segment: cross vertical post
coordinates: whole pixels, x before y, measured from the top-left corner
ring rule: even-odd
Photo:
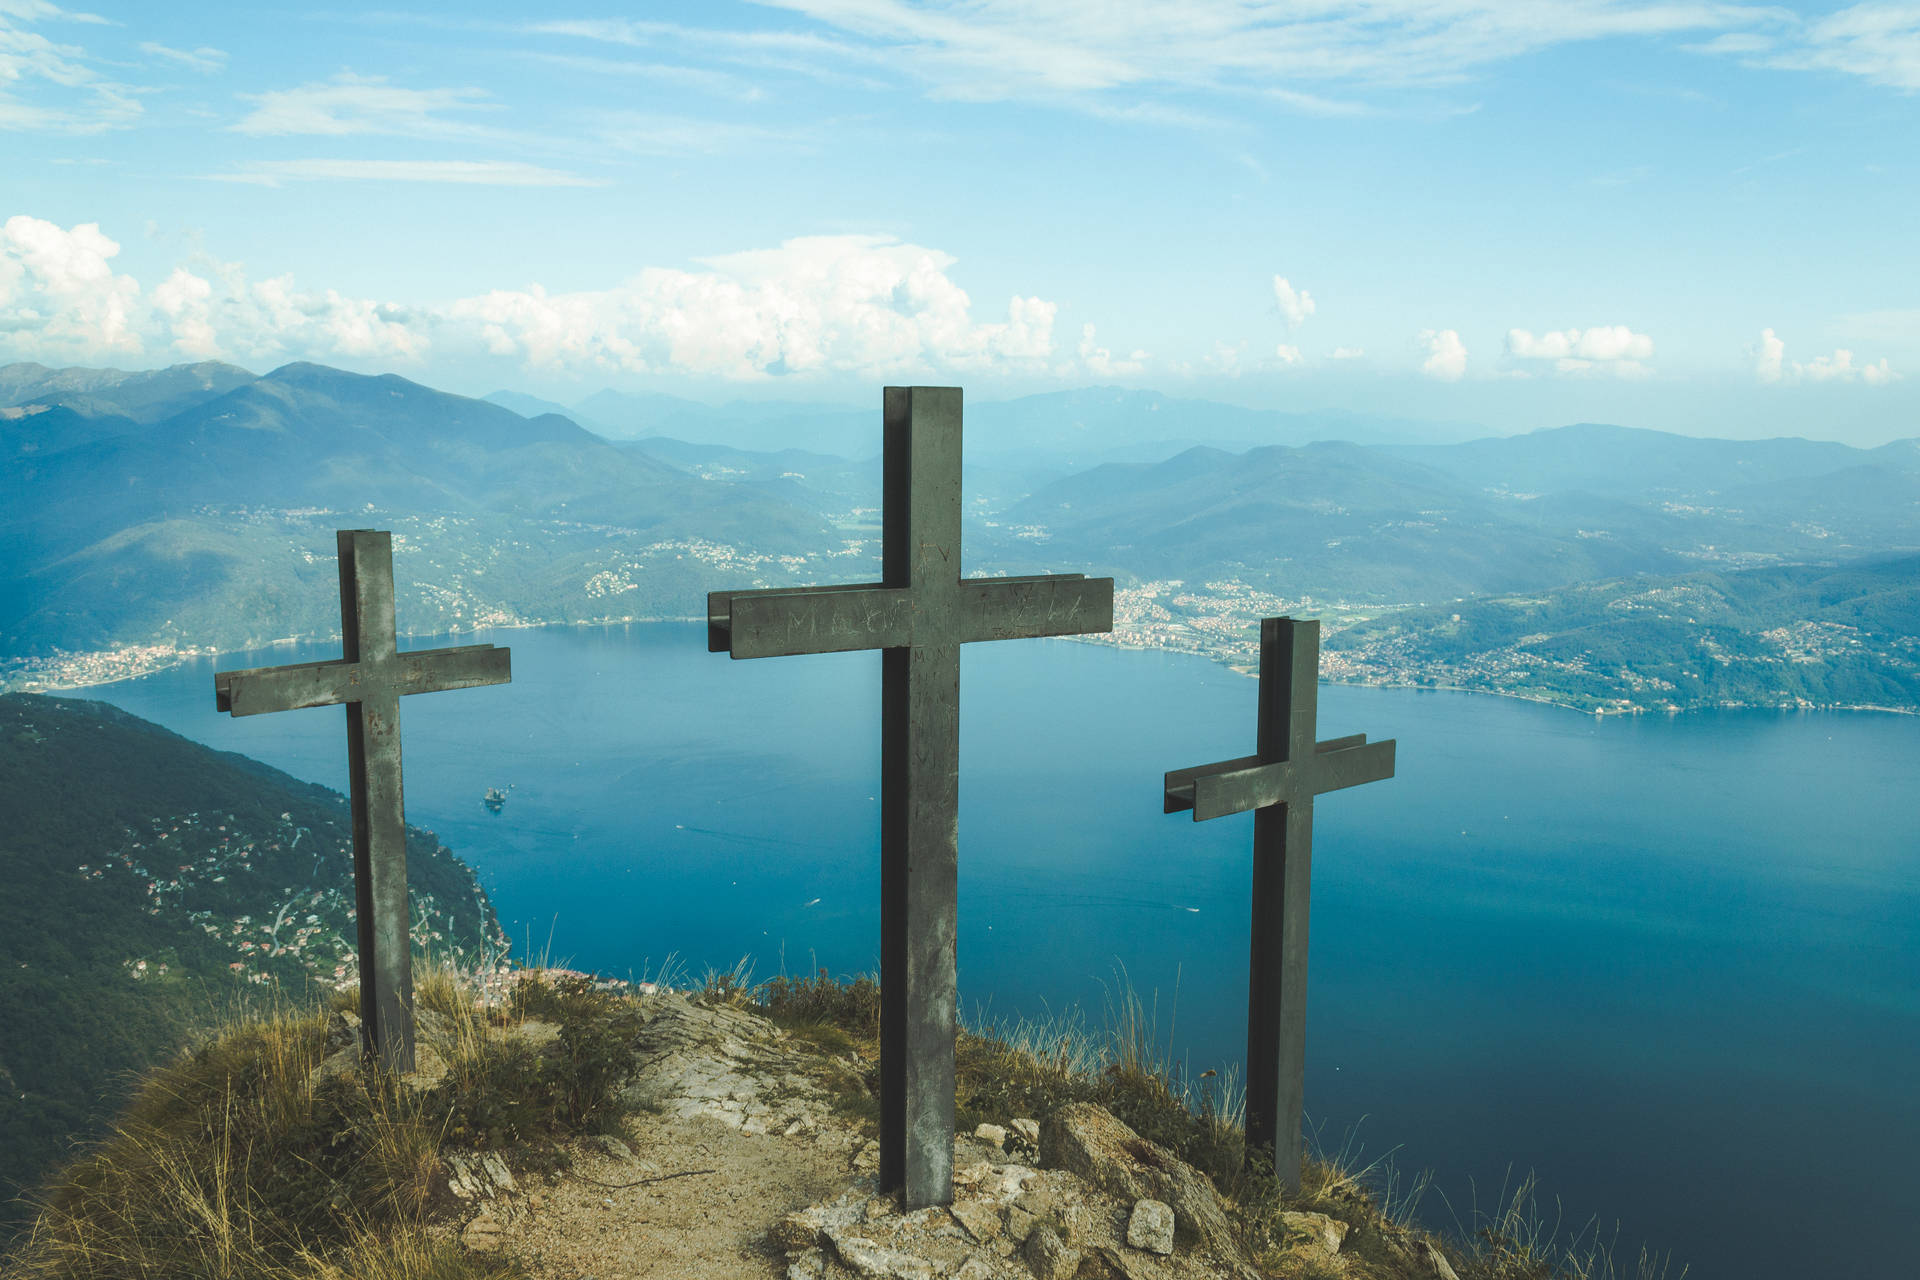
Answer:
[[[1164,812],[1191,810],[1196,821],[1252,810],[1254,817],[1246,1093],[1247,1160],[1268,1159],[1281,1182],[1297,1192],[1301,1176],[1310,877],[1313,806],[1316,795],[1393,776],[1396,742],[1367,743],[1365,734],[1317,743],[1318,623],[1282,617],[1262,619],[1256,755],[1165,774]]]
[[[882,582],[839,586],[709,593],[709,649],[739,658],[882,649],[881,942],[881,1190],[901,1190],[908,1209],[952,1202],[956,986],[959,651],[962,643],[1111,631],[1113,581],[1067,574],[987,579],[960,579],[962,394],[959,388],[889,387],[884,390],[884,486]]]
[[[340,530],[337,535],[344,657],[338,661],[216,672],[216,708],[237,716],[343,703],[346,710],[353,837],[361,1016],[367,1053],[397,1072],[414,1070],[415,1048],[399,702],[402,695],[510,682],[510,651],[490,644],[398,653],[390,534],[382,530]]]

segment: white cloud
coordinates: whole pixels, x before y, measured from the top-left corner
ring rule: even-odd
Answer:
[[[152,42],[141,42],[139,49],[150,56],[205,74],[217,73],[225,68],[229,57],[225,52],[215,48],[203,46],[191,51],[180,50]]]
[[[1886,358],[1863,364],[1856,364],[1854,353],[1848,348],[1838,348],[1830,355],[1818,356],[1807,362],[1785,360],[1785,345],[1772,328],[1762,330],[1759,343],[1749,351],[1755,358],[1756,376],[1763,382],[1851,382],[1858,379],[1869,385],[1880,386],[1900,379],[1901,375],[1892,370]]]
[[[1520,360],[1551,361],[1558,372],[1577,374],[1603,372],[1622,377],[1644,377],[1649,371],[1643,362],[1653,354],[1653,341],[1648,335],[1633,332],[1626,326],[1615,325],[1545,332],[1537,336],[1524,329],[1512,329],[1507,333],[1506,346],[1509,354]]]
[[[1465,373],[1468,353],[1457,331],[1451,329],[1437,330],[1428,329],[1421,332],[1419,341],[1426,347],[1428,355],[1422,365],[1422,371],[1429,376],[1446,381],[1458,381]]]
[[[68,229],[37,219],[16,216],[0,232],[0,359],[49,356],[82,361],[155,350],[260,363],[297,358],[408,362],[433,354],[503,357],[554,372],[666,371],[746,380],[821,372],[912,376],[979,371],[1041,371],[1054,353],[1055,304],[1039,297],[1013,295],[1000,319],[976,318],[969,296],[951,276],[952,256],[881,235],[794,238],[774,248],[708,258],[695,269],[646,268],[610,289],[556,294],[540,287],[500,289],[434,306],[404,305],[298,286],[290,276],[253,279],[242,265],[201,256],[178,266],[149,294],[110,266],[120,247],[90,223]],[[1147,354],[1136,350],[1123,361],[1097,345],[1087,328],[1079,353],[1087,368],[1112,375],[1137,371]]]
[[[1907,92],[1920,91],[1920,7],[1910,3],[1860,3],[1813,20],[1790,17],[1781,29],[1767,33],[1728,33],[1696,47],[1702,52],[1738,57],[1749,65],[1791,70],[1829,71],[1860,77],[1871,83]]]
[[[104,20],[89,14],[67,12],[42,0],[0,0],[0,132],[41,130],[71,133],[95,133],[132,124],[142,112],[136,89],[103,77],[95,68],[95,61],[81,45],[54,41],[33,26],[57,22],[99,24]]]
[[[102,233],[97,223],[85,223],[66,230],[43,220],[16,214],[0,226],[0,342],[27,358],[84,349],[105,354],[138,354],[144,346],[134,324],[139,291],[136,280],[113,272],[110,260],[120,252],[120,245]]]
[[[1273,278],[1272,285],[1278,305],[1290,328],[1296,328],[1313,315],[1316,309],[1315,301],[1309,292],[1303,289],[1296,291],[1286,278],[1276,274]]]
[[[1096,376],[1128,375],[1142,372],[1149,354],[1143,350],[1136,350],[1127,358],[1115,361],[1109,350],[1095,345],[1095,325],[1087,322],[1082,329],[1082,337],[1077,351],[1087,372]]]
[[[516,162],[419,160],[409,161],[312,158],[295,160],[254,162],[232,172],[207,175],[213,180],[273,186],[296,181],[371,181],[443,183],[524,187],[583,187],[605,185],[600,181],[565,171]]]
[[[311,136],[388,135],[416,137],[492,136],[492,131],[460,121],[446,120],[443,113],[492,108],[487,92],[473,88],[407,89],[391,84],[386,77],[341,72],[330,81],[305,84],[294,88],[240,96],[256,104],[254,110],[230,128],[237,132],[260,136],[304,135]]]
[[[1772,328],[1766,328],[1762,332],[1758,345],[1750,352],[1755,358],[1756,375],[1763,382],[1778,382],[1783,378],[1784,344]]]
[[[1278,361],[1284,366],[1298,365],[1302,360],[1302,354],[1297,346],[1285,344],[1276,345],[1275,355]]]
[[[926,81],[937,96],[984,101],[1020,97],[1062,101],[1120,90],[1220,88],[1296,96],[1305,111],[1352,110],[1302,88],[1310,85],[1447,86],[1486,66],[1556,45],[1608,38],[1695,32],[1707,35],[1772,20],[1767,10],[1712,3],[1572,0],[1550,6],[1518,5],[1495,0],[1459,0],[1437,5],[1418,0],[1328,0],[1307,6],[1260,0],[1189,0],[1177,6],[1065,4],[1044,0],[769,0],[838,30],[855,48],[888,55]],[[676,29],[650,23],[645,41],[672,39]]]
[[[1359,359],[1365,356],[1364,349],[1359,347],[1341,346],[1332,351],[1330,358],[1337,360]]]

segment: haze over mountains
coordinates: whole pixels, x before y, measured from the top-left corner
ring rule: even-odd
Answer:
[[[257,378],[232,366],[204,364],[140,373],[0,367],[0,533],[14,553],[0,569],[0,647],[14,660],[135,645],[236,648],[284,636],[337,633],[332,530],[365,525],[395,529],[402,627],[427,634],[513,623],[697,616],[711,587],[865,580],[878,575],[880,410],[745,402],[717,408],[671,397],[602,392],[569,409],[506,392],[476,401],[405,380],[294,363]],[[1656,575],[1843,562],[1920,549],[1920,440],[1868,450],[1815,440],[1710,440],[1596,424],[1437,444],[1453,427],[1353,417],[1269,413],[1107,387],[967,407],[965,572],[1112,572],[1126,588],[1182,583],[1135,621],[1153,644],[1235,630],[1250,610],[1309,609],[1334,627],[1387,610]],[[1376,443],[1325,439],[1341,429]]]

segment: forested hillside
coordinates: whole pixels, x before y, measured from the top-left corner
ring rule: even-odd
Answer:
[[[118,1109],[131,1074],[178,1048],[193,1029],[241,1001],[355,981],[351,817],[345,798],[238,755],[210,750],[101,702],[18,694],[0,698],[0,1023],[0,1200],[32,1185]],[[470,870],[427,831],[408,829],[415,945],[450,958],[472,958],[503,943],[493,910]],[[20,1219],[15,1205],[0,1214],[0,1240]]]

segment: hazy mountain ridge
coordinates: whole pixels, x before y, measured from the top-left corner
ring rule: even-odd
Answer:
[[[332,572],[335,527],[393,526],[426,553],[418,576],[400,583],[404,627],[432,633],[490,623],[692,614],[703,590],[673,563],[689,556],[765,565],[837,545],[826,522],[805,507],[743,487],[700,479],[649,456],[627,452],[557,415],[528,420],[495,405],[439,392],[391,375],[372,379],[314,365],[290,365],[193,405],[136,433],[84,439],[64,449],[0,456],[0,533],[16,553],[0,571],[0,637],[14,654],[104,648],[118,642],[237,648],[284,635],[336,632],[333,592],[314,583]],[[37,414],[0,424],[12,431],[46,415]]]
[[[354,945],[351,815],[343,797],[236,754],[214,751],[101,702],[11,694],[0,696],[0,862],[10,889],[0,901],[0,1094],[0,1185],[30,1185],[113,1115],[132,1073],[172,1051],[212,1012],[280,984],[299,994],[311,982],[352,981]],[[409,827],[408,852],[417,941],[444,957],[474,957],[504,943],[490,904],[471,871],[425,830]],[[0,1214],[0,1238],[18,1217],[12,1208]]]
[[[374,524],[395,530],[401,628],[422,635],[502,625],[697,616],[710,588],[867,580],[878,574],[881,414],[793,404],[706,406],[668,396],[594,395],[578,408],[667,415],[710,435],[734,427],[744,438],[839,421],[865,443],[855,455],[658,435],[613,443],[537,398],[495,392],[494,403],[449,395],[403,380],[293,364],[221,392],[209,373],[183,375],[200,399],[152,425],[55,408],[0,420],[0,528],[17,554],[0,573],[0,640],[17,656],[146,643],[156,654],[337,632],[333,529]],[[1232,657],[1260,611],[1289,610],[1342,622],[1412,605],[1560,590],[1576,583],[1793,564],[1827,564],[1920,549],[1920,440],[1867,449],[1810,440],[1715,441],[1594,423],[1441,445],[1260,442],[1246,449],[1193,444],[1161,457],[1168,431],[1308,430],[1316,415],[1265,414],[1115,388],[1091,388],[968,407],[964,572],[1111,572],[1142,606],[1128,625],[1157,642]],[[90,683],[120,668],[88,658],[53,677]],[[43,387],[47,374],[12,367],[15,387]],[[1110,459],[1078,470],[1059,462],[1074,451]],[[46,448],[17,447],[39,419]]]

